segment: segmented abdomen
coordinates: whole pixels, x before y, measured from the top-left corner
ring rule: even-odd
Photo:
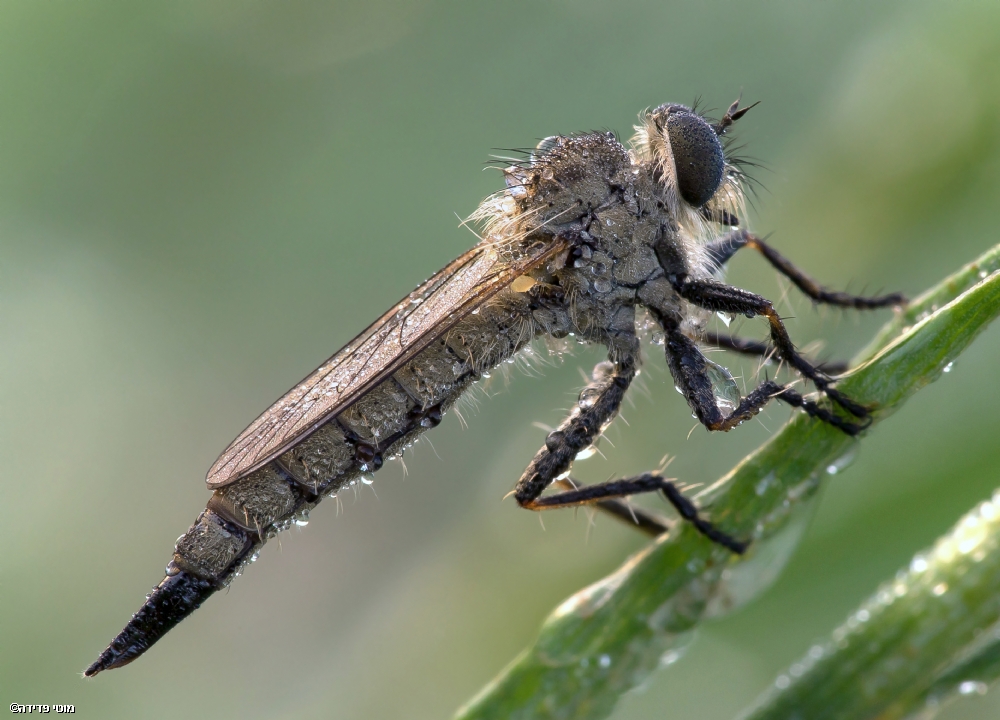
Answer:
[[[309,436],[270,463],[214,493],[205,512],[178,541],[172,566],[219,583],[227,583],[265,541],[316,505],[324,495],[332,495],[381,467],[383,460],[398,455],[423,432],[439,423],[443,414],[482,373],[509,359],[538,333],[525,296],[507,290],[459,322],[454,328]]]

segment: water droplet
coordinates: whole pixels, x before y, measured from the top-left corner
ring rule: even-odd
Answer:
[[[600,391],[596,388],[585,388],[580,394],[578,401],[578,405],[583,409],[588,409],[593,407],[600,395]]]
[[[775,685],[777,688],[782,690],[787,688],[790,686],[791,682],[789,677],[785,675],[781,675],[775,680]]]
[[[672,665],[682,658],[684,653],[683,649],[671,649],[662,655],[659,662],[661,667],[666,667]]]
[[[729,413],[736,409],[739,404],[741,397],[737,383],[727,369],[711,361],[706,361],[706,373],[710,380],[717,405],[722,412]]]
[[[704,618],[722,616],[742,607],[760,595],[778,579],[800,541],[817,505],[817,494],[812,494],[797,502],[789,509],[782,508],[755,525],[754,534],[757,538],[752,556],[740,563],[726,568],[717,584],[703,613]],[[786,518],[781,529],[768,535],[774,524]],[[771,496],[783,491],[779,483],[769,489]]]
[[[611,657],[607,654],[602,654],[598,660],[600,667],[605,668],[610,667],[611,663]]]
[[[612,289],[613,285],[609,280],[603,279],[598,279],[593,282],[593,286],[596,292],[600,293],[604,293],[608,292]]]
[[[368,485],[372,485],[374,481],[373,477],[369,475],[362,475],[360,479],[363,484]]]
[[[984,279],[988,276],[988,272],[985,270],[980,270],[978,274],[978,275],[980,279]]]
[[[580,461],[585,460],[593,456],[597,451],[596,446],[593,444],[583,449],[575,455],[575,460]]]
[[[478,315],[480,312],[480,308],[476,308],[471,311],[471,314],[476,315]]]
[[[722,321],[727,328],[729,327],[732,321],[732,316],[719,310],[716,314],[718,318]]]
[[[973,695],[971,694],[985,695],[988,691],[988,687],[986,683],[979,681],[966,680],[960,683],[958,687],[959,694],[964,695]]]
[[[912,560],[910,564],[910,572],[916,574],[922,573],[927,570],[928,566],[926,558],[922,555],[917,555]]]
[[[776,480],[776,475],[772,472],[770,472],[761,480],[755,485],[755,491],[757,496],[763,496]]]
[[[856,458],[859,445],[859,441],[855,440],[850,446],[847,451],[827,465],[826,469],[826,473],[830,475],[835,475],[841,472],[851,465]]]
[[[665,335],[662,331],[658,331],[653,333],[650,339],[652,344],[659,346],[663,346],[665,343]]]
[[[950,373],[953,367],[954,363],[954,361],[950,361],[943,369],[942,367],[942,372],[945,373]]]
[[[250,563],[256,562],[259,558],[260,552],[259,550],[252,553],[249,559]]]

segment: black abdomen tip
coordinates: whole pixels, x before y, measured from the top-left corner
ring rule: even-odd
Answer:
[[[153,591],[144,604],[95,662],[85,670],[84,676],[91,677],[104,670],[123,666],[141,655],[179,622],[199,607],[218,588],[214,583],[185,572],[181,571],[165,578]]]

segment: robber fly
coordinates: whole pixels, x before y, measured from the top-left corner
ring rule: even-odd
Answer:
[[[706,538],[740,554],[748,544],[712,524],[672,481],[652,472],[584,487],[568,476],[575,457],[592,445],[616,414],[639,365],[637,310],[643,309],[663,334],[668,370],[699,421],[710,430],[729,430],[755,416],[771,399],[782,401],[852,436],[865,428],[869,410],[836,390],[831,375],[798,354],[770,300],[720,281],[721,267],[742,247],[754,249],[816,302],[865,309],[902,304],[901,294],[865,298],[824,290],[759,238],[740,227],[746,179],[738,164],[727,159],[723,135],[749,110],[736,101],[716,123],[684,105],[666,104],[642,113],[629,149],[610,132],[549,137],[504,170],[506,189],[486,199],[471,218],[483,229],[481,241],[417,288],[269,408],[237,437],[208,471],[209,503],[190,529],[178,539],[165,577],[124,629],[84,674],[89,676],[130,663],[252,561],[266,541],[301,518],[323,498],[368,477],[434,425],[472,384],[540,336],[568,337],[607,346],[608,360],[599,364],[568,417],[549,434],[511,493],[521,507],[536,511],[592,504],[655,535],[668,530],[664,521],[625,502],[629,495],[659,493]],[[728,371],[704,357],[700,344],[715,344],[738,352],[775,356],[813,384],[826,400],[820,404],[790,387],[768,379],[742,397]],[[770,344],[710,335],[703,329],[712,312],[763,318],[769,326]]]

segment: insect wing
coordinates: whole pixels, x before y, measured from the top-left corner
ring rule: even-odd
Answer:
[[[514,257],[491,242],[483,242],[466,252],[416,289],[286,394],[245,429],[219,457],[209,471],[206,480],[210,488],[222,487],[261,467],[307,437],[332,417],[342,412],[471,312],[523,274],[542,265],[568,247],[568,242],[558,239],[535,245]]]

